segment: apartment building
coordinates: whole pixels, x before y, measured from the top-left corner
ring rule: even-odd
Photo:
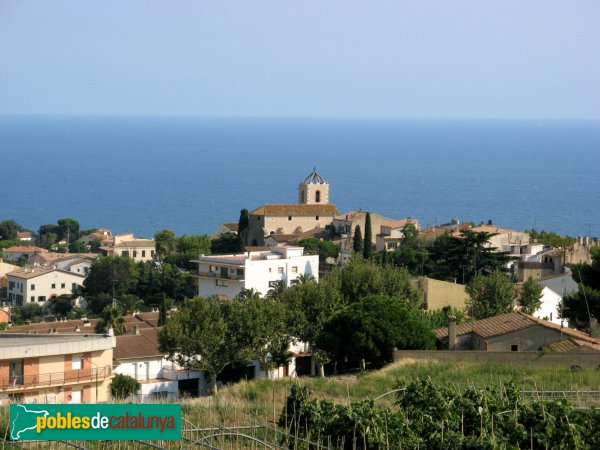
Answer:
[[[107,401],[110,395],[109,388],[112,372],[113,349],[116,345],[115,337],[95,334],[24,334],[8,333],[0,335],[0,404],[15,402],[32,404],[37,403],[94,403]]]
[[[86,275],[52,267],[29,266],[15,270],[7,274],[7,295],[8,301],[15,305],[23,305],[29,303],[37,303],[44,306],[51,298],[66,294],[71,295],[74,288],[82,285]]]
[[[244,289],[254,289],[262,295],[266,295],[275,282],[282,280],[289,286],[301,275],[311,276],[318,280],[318,272],[319,260],[318,255],[305,255],[302,247],[282,246],[273,247],[268,251],[245,252],[240,254],[212,256],[203,256],[193,262],[200,264],[196,277],[198,285],[198,295],[205,297],[216,296],[224,300],[234,298]]]

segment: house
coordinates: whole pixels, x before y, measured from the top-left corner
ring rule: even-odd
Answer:
[[[292,245],[296,242],[303,239],[313,238],[321,240],[326,240],[330,238],[331,234],[329,230],[317,227],[299,234],[276,234],[270,235],[265,238],[265,246],[269,247],[287,245]]]
[[[404,237],[402,229],[409,223],[415,225],[416,229],[419,230],[419,221],[410,218],[382,224],[380,228],[380,232],[376,236],[376,251],[395,251],[401,244]]]
[[[82,285],[85,278],[84,275],[52,267],[28,266],[13,271],[7,274],[8,287],[7,292],[8,301],[15,305],[24,305],[30,303],[36,303],[43,306],[53,298],[62,295],[71,295],[75,288]]]
[[[238,231],[238,222],[230,222],[228,223],[223,223],[219,225],[217,230],[215,234],[214,233],[213,238],[217,238],[223,234],[232,233],[237,235]]]
[[[188,370],[167,360],[165,352],[160,352],[158,338],[158,327],[143,328],[138,325],[134,325],[130,333],[116,337],[116,347],[114,353],[114,373],[131,376],[140,384],[140,389],[131,400],[145,402],[149,400],[164,399],[177,400],[181,392],[196,396],[203,393],[206,389],[203,373],[195,370]]]
[[[112,376],[113,350],[117,342],[113,336],[93,334],[30,334],[2,333],[0,337],[0,405],[15,402],[28,404],[43,403],[93,403],[104,402],[109,399],[109,386]]]
[[[30,257],[37,254],[49,252],[46,249],[34,246],[14,246],[3,250],[3,255],[4,259],[8,262],[17,262],[23,258],[27,263]]]
[[[101,228],[91,233],[81,237],[79,240],[86,245],[90,246],[95,240],[100,242],[105,239],[110,238],[112,235],[111,230],[103,228]]]
[[[87,271],[81,269],[85,267],[89,268],[95,259],[97,259],[100,255],[96,253],[65,253],[48,252],[31,256],[29,263],[31,265],[36,265],[48,267],[52,266],[59,269],[71,271],[83,274],[87,274]]]
[[[115,255],[132,258],[134,261],[139,262],[150,261],[154,260],[156,247],[154,239],[148,239],[135,237],[132,233],[124,233],[112,236],[108,236],[101,242],[102,246],[98,248],[104,255]]]
[[[466,302],[469,297],[463,285],[451,282],[443,281],[425,277],[419,277],[413,281],[413,286],[417,288],[421,293],[422,297],[422,309],[428,311],[440,310],[448,306],[458,310],[465,310]]]
[[[329,185],[315,170],[299,184],[299,204],[266,204],[250,212],[246,244],[254,246],[265,246],[265,236],[278,234],[282,235],[301,234],[308,230],[316,228],[324,229],[331,224],[338,211],[335,205],[329,203]]]
[[[508,246],[515,245],[525,244],[529,243],[529,235],[527,232],[503,228],[492,225],[485,225],[484,224],[470,228],[470,230],[477,233],[484,232],[494,235],[488,240],[488,247],[492,247],[502,251]]]
[[[359,210],[353,210],[345,214],[337,215],[333,221],[332,227],[336,234],[342,237],[343,248],[352,248],[352,244],[355,231],[357,224],[360,228],[363,239],[365,235],[365,224],[367,211]],[[372,212],[370,213],[372,234],[372,245],[376,245],[376,238],[377,230],[380,230],[383,225],[389,224],[394,222],[394,220]]]
[[[540,350],[549,344],[556,345],[563,340],[572,340],[584,351],[600,351],[600,340],[592,337],[585,333],[568,328],[564,328],[554,323],[519,312],[510,313],[458,325],[450,321],[450,328],[443,328],[435,331],[437,339],[446,343],[451,350],[474,350],[494,352],[510,352],[514,351],[533,352]]]
[[[4,262],[0,257],[0,299],[6,299],[7,295],[6,290],[8,285],[8,281],[7,274],[15,270],[19,269],[19,266],[18,266]]]
[[[199,266],[196,278],[198,285],[198,295],[204,297],[216,296],[222,299],[231,299],[235,297],[244,289],[253,289],[262,295],[266,295],[276,281],[284,281],[288,287],[301,275],[309,275],[318,280],[318,274],[319,260],[318,255],[305,255],[303,247],[279,246],[266,251],[248,252],[239,254],[210,256],[201,256],[196,262]]]
[[[28,231],[22,231],[17,233],[16,238],[17,239],[20,241],[25,241],[30,242],[32,239],[32,233]]]
[[[524,281],[531,277],[535,280],[558,275],[564,272],[564,250],[559,248],[560,249],[547,249],[537,254],[534,260],[518,261],[517,266],[517,277],[518,281]]]

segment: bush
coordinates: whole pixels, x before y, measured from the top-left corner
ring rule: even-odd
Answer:
[[[116,373],[110,385],[111,394],[113,398],[120,399],[124,399],[131,395],[136,393],[140,389],[140,384],[133,378],[129,376]]]

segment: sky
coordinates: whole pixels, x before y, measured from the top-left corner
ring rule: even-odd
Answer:
[[[360,0],[210,0],[0,0],[0,114],[271,116],[337,117],[411,117],[599,119],[600,115],[600,1],[596,0],[506,0],[502,1],[462,0]]]

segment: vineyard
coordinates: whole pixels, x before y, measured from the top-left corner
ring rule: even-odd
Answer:
[[[291,449],[345,449],[542,448],[600,448],[600,414],[588,406],[600,406],[599,372],[590,368],[573,373],[567,368],[551,368],[512,367],[494,365],[405,363],[392,365],[380,371],[358,375],[344,375],[324,379],[310,378],[295,380],[254,380],[223,389],[217,396],[183,400],[182,442],[122,442],[4,443],[3,448],[124,448],[144,449],[148,448]],[[5,431],[8,427],[6,408],[1,411],[0,424]]]

